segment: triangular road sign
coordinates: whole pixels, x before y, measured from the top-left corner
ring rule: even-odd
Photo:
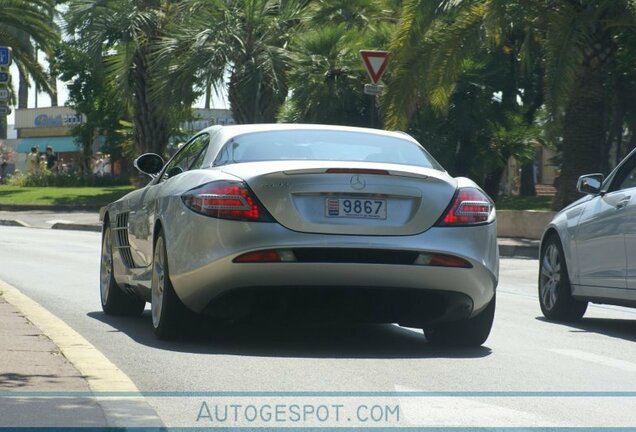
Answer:
[[[360,50],[360,55],[370,77],[373,83],[377,84],[384,72],[385,72],[390,52],[386,51]]]

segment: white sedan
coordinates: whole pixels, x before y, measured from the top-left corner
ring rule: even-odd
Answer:
[[[236,320],[263,311],[290,318],[386,322],[424,329],[430,342],[480,346],[488,336],[493,322],[498,274],[498,258],[494,204],[472,180],[452,177],[408,134],[359,128],[311,125],[258,125],[210,127],[195,135],[167,164],[156,154],[141,155],[135,162],[138,169],[152,177],[150,183],[104,208],[101,277],[101,301],[107,314],[139,314],[150,301],[154,330],[160,339],[174,336],[189,313],[201,313],[220,319]]]
[[[585,314],[588,302],[636,307],[636,152],[631,152],[606,179],[601,173],[580,176],[577,187],[585,196],[558,213],[547,227],[542,238],[540,257],[539,290],[539,300],[543,314],[550,319],[566,321],[578,320]]]

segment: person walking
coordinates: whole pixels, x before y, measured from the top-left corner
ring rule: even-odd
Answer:
[[[31,152],[26,155],[26,161],[27,173],[30,175],[38,173],[39,163],[39,159],[37,149],[36,147],[31,147]]]
[[[53,148],[51,146],[47,146],[45,155],[46,157],[46,168],[50,171],[57,171],[58,163],[58,156],[57,154],[53,152]]]

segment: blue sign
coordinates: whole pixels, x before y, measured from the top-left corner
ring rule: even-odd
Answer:
[[[3,83],[8,83],[10,79],[10,77],[9,73],[5,72],[0,72],[0,84]]]
[[[6,66],[10,65],[11,61],[11,57],[9,48],[7,47],[0,47],[0,66]]]

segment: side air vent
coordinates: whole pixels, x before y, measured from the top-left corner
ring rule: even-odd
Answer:
[[[113,229],[115,236],[115,247],[119,252],[126,267],[131,268],[135,268],[135,264],[132,256],[128,233],[128,212],[116,215],[116,225]]]

